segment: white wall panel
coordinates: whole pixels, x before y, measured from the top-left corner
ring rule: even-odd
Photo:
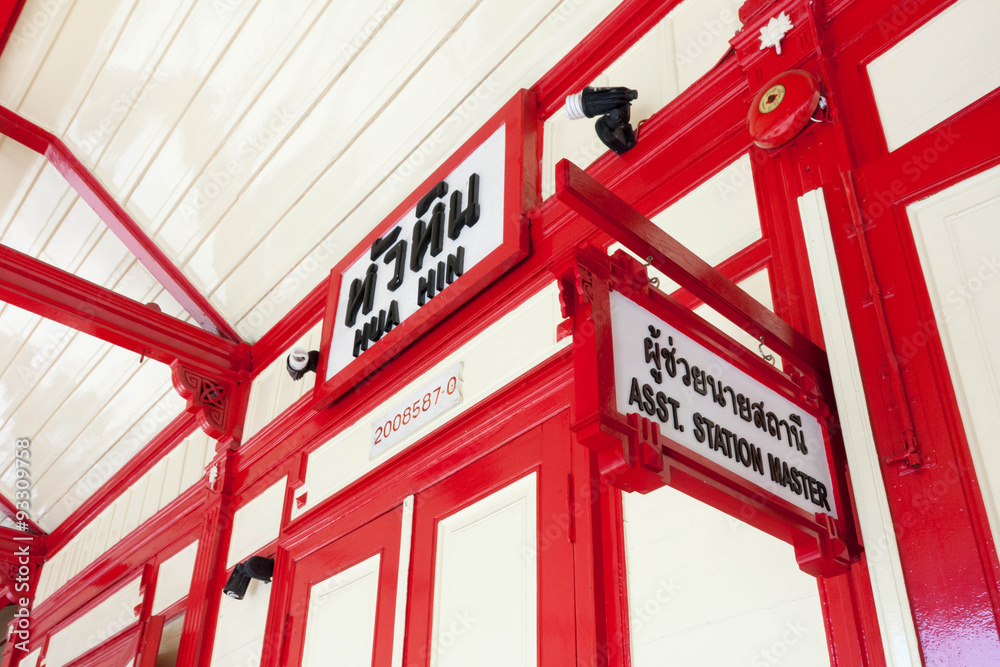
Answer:
[[[257,580],[251,580],[243,600],[236,600],[222,594],[211,662],[211,667],[254,667],[259,665],[263,647],[266,621],[271,589],[271,585]]]
[[[18,664],[19,667],[37,667],[41,649],[38,648],[28,654],[23,658],[22,658]]]
[[[537,570],[536,559],[537,529],[536,473],[533,473],[438,522],[434,583],[434,612],[430,647],[431,667],[463,667],[468,665],[506,667],[537,665]]]
[[[281,525],[281,517],[284,503],[286,480],[282,479],[268,488],[235,512],[226,568],[231,567],[271,541],[279,536]]]
[[[198,545],[197,540],[161,563],[158,569],[156,585],[151,614],[155,616],[187,595],[192,581]]]
[[[739,0],[686,0],[673,10],[590,84],[594,86],[623,86],[637,90],[640,96],[632,103],[631,116],[633,128],[668,104],[696,80],[709,71],[730,48],[728,40],[741,28],[738,16]],[[568,158],[578,166],[585,169],[608,150],[597,137],[594,127],[595,118],[570,121],[561,110],[545,121],[542,175],[542,196],[547,197],[555,191],[555,166],[562,158]]]
[[[868,71],[889,150],[894,150],[931,128],[1000,86],[1000,62],[994,46],[996,28],[1000,23],[1000,4],[994,0],[959,0],[869,64]]]
[[[140,578],[135,578],[73,623],[52,635],[49,641],[45,663],[46,667],[63,667],[76,657],[93,648],[110,637],[134,624],[138,618],[134,611],[142,601],[140,586]]]
[[[61,550],[50,558],[43,567],[36,599],[39,603],[56,591],[143,523],[205,477],[204,468],[214,451],[207,436],[199,429],[183,441],[113,501],[102,513],[86,526]],[[169,473],[170,466],[177,464],[191,470],[175,477]]]
[[[799,198],[799,207],[825,342],[851,476],[852,490],[867,554],[867,562],[887,663],[893,666],[921,665],[918,644],[881,471],[881,465],[874,441],[851,327],[848,317],[823,191],[815,190]]]
[[[816,666],[829,664],[822,608],[815,579],[798,569],[793,547],[666,486],[649,494],[623,493],[632,663],[637,667],[675,665],[766,665],[779,658],[783,664]]]
[[[286,371],[286,353],[280,356],[258,375],[254,380],[251,391],[244,428],[244,442],[249,442],[253,436],[301,397],[313,389],[316,377],[315,373],[309,373],[298,381],[293,381]],[[288,349],[301,347],[307,350],[319,350],[322,331],[322,319]]]
[[[907,208],[948,366],[965,427],[987,513],[994,536],[1000,534],[1000,452],[995,444],[1000,425],[1000,343],[996,332],[1000,331],[1000,211],[1000,168],[993,168]],[[910,336],[909,345],[915,349],[934,336],[929,330]]]
[[[370,667],[372,663],[378,598],[380,553],[368,559],[313,585],[309,590],[308,612],[303,652],[302,667],[325,667],[330,664],[330,656],[336,656],[337,665],[344,667]]]
[[[295,492],[297,497],[307,492],[307,502],[300,508],[293,502],[291,515],[294,519],[442,425],[468,409],[570,343],[570,338],[556,342],[556,328],[561,320],[557,289],[553,283],[423,374],[377,406],[355,423],[309,454],[305,484]],[[369,458],[372,444],[372,422],[401,401],[456,364],[462,362],[462,403],[429,421],[373,460]]]

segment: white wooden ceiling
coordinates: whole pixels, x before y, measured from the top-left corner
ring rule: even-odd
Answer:
[[[61,138],[247,342],[256,341],[327,274],[331,267],[518,89],[532,85],[615,8],[615,0],[311,0],[28,0],[0,60],[0,103]],[[30,437],[33,444],[34,515],[43,528],[51,531],[184,407],[171,388],[167,368],[7,305],[0,307],[0,492],[12,497],[11,451],[14,438]],[[188,317],[43,159],[10,140],[0,140],[0,242],[142,302],[156,301],[167,314]]]

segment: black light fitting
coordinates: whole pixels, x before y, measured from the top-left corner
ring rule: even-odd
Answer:
[[[293,380],[297,381],[303,377],[307,372],[316,372],[318,367],[319,357],[319,351],[313,350],[308,352],[303,348],[294,348],[288,356],[286,360],[286,369]]]
[[[226,595],[237,600],[243,600],[251,579],[256,579],[270,584],[273,573],[274,559],[258,556],[253,556],[235,566],[223,590]]]
[[[624,87],[586,87],[582,92],[567,97],[565,108],[566,114],[571,120],[598,117],[595,126],[599,139],[611,150],[620,155],[634,147],[637,141],[634,130],[630,124],[630,102],[638,98],[638,91]]]

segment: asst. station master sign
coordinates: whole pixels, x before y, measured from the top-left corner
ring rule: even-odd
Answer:
[[[627,491],[649,492],[668,484],[793,544],[800,567],[813,575],[828,575],[843,571],[850,558],[841,489],[825,421],[830,416],[818,394],[805,390],[796,379],[773,367],[646,282],[644,267],[621,251],[612,258],[593,248],[579,249],[573,275],[562,280],[564,306],[573,319],[575,380],[573,429],[581,443],[598,452],[601,471],[607,483]]]
[[[318,409],[337,398],[386,362],[525,256],[528,242],[524,213],[533,206],[537,171],[535,152],[536,131],[528,122],[535,110],[529,94],[523,90],[418,188],[352,252],[332,270],[324,326],[316,392]]]

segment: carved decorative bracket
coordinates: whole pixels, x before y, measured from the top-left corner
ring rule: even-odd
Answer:
[[[240,400],[238,393],[238,383],[211,378],[183,366],[175,361],[171,366],[173,386],[187,402],[187,411],[195,415],[202,430],[212,438],[218,440],[241,438],[242,425],[239,418]]]

